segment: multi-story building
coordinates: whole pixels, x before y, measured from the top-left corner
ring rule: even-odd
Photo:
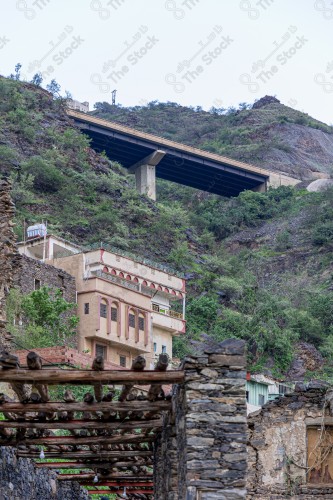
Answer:
[[[78,312],[80,320],[78,328],[79,349],[92,355],[101,354],[109,361],[129,368],[132,359],[142,353],[147,358],[147,366],[152,366],[155,356],[163,351],[172,357],[172,337],[185,333],[185,280],[179,275],[158,264],[117,251],[109,250],[104,247],[86,250],[63,239],[52,235],[42,235],[38,232],[29,239],[18,244],[20,253],[45,262],[65,271],[74,277],[76,281]]]

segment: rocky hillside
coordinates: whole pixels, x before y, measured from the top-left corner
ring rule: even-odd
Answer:
[[[267,96],[258,101],[252,106],[242,103],[237,111],[235,108],[222,109],[213,108],[210,112],[205,112],[200,108],[188,108],[172,103],[160,103],[154,102],[141,107],[125,108],[104,103],[96,103],[94,115],[124,124],[149,132],[251,163],[276,172],[285,173],[293,177],[304,180],[317,178],[321,176],[330,176],[333,171],[333,128],[312,118],[308,115],[281,104],[276,98]]]
[[[218,340],[234,336],[245,339],[248,345],[249,365],[253,370],[267,370],[276,375],[310,377],[319,370],[322,376],[330,376],[333,359],[333,268],[332,259],[333,237],[333,191],[310,193],[302,189],[282,188],[264,193],[244,192],[237,198],[229,200],[181,186],[176,191],[171,183],[158,180],[158,203],[139,195],[134,188],[134,179],[123,168],[91,150],[87,138],[78,131],[67,117],[64,102],[34,85],[0,77],[0,174],[11,178],[16,209],[16,234],[22,238],[23,220],[28,224],[48,220],[49,231],[87,246],[94,244],[113,245],[125,252],[133,252],[171,266],[184,273],[188,280],[187,334],[175,343],[175,354],[182,356],[193,347],[191,343],[205,332]],[[163,135],[161,122],[171,113],[174,121],[164,121],[164,134],[176,140],[205,144],[209,138],[218,151],[240,153],[242,136],[238,126],[233,131],[234,137],[227,146],[222,134],[228,135],[228,127],[219,125],[224,120],[253,119],[267,111],[257,103],[257,107],[223,116],[170,105],[153,105],[138,111],[115,109],[126,123],[142,128],[143,115],[150,131]],[[308,117],[307,124],[279,124],[330,137],[329,128]],[[260,127],[248,127],[244,137]],[[303,148],[297,148],[298,158],[305,154]],[[269,102],[268,109],[282,105]],[[207,129],[203,134],[201,117]],[[269,140],[266,149],[273,152]],[[125,121],[126,112],[131,120]],[[250,152],[251,143],[246,146]]]

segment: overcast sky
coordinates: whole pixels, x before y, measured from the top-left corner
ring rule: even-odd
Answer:
[[[201,106],[205,109],[235,105],[241,102],[251,102],[267,94],[274,95],[285,104],[304,111],[329,124],[333,124],[333,0],[4,0],[0,0],[0,74],[7,75],[13,72],[16,63],[22,63],[22,75],[29,81],[36,72],[42,72],[46,83],[53,78],[77,100],[89,101],[91,108],[96,101],[111,101],[111,90],[117,89],[117,102],[125,106],[143,104],[153,100],[177,102],[184,105]]]

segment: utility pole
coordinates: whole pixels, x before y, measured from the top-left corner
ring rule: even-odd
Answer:
[[[115,89],[111,92],[112,96],[112,105],[115,105],[116,103],[116,96],[117,90]]]

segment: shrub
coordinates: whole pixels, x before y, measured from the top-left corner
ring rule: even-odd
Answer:
[[[51,193],[56,192],[61,188],[64,183],[64,176],[52,163],[48,162],[39,156],[34,156],[27,161],[22,165],[23,171],[31,174],[34,178],[34,188],[39,191],[43,192],[47,192]]]
[[[332,242],[333,240],[333,221],[329,221],[321,223],[313,230],[312,236],[312,240],[314,245],[318,245],[319,246],[328,244]]]

